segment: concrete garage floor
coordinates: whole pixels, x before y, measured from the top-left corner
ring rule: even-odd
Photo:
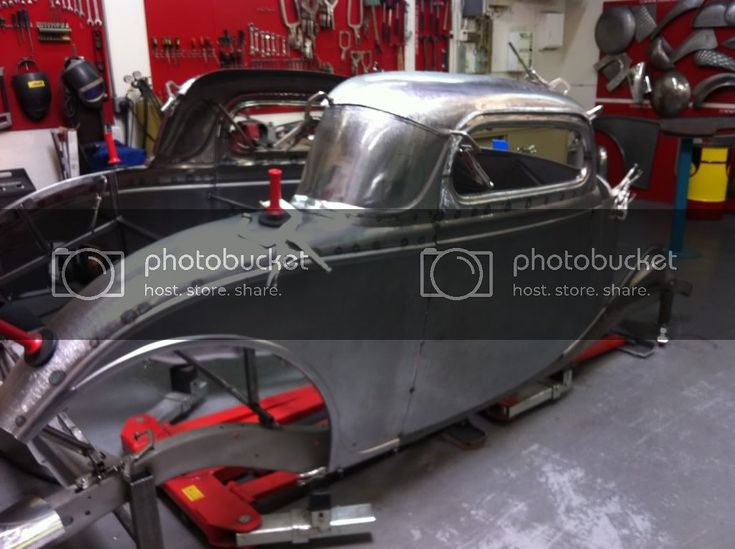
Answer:
[[[573,391],[561,401],[532,412],[510,424],[503,426],[477,420],[488,429],[488,443],[479,450],[461,450],[437,435],[353,471],[332,486],[334,504],[373,502],[378,519],[372,538],[314,543],[313,547],[392,548],[578,548],[591,549],[689,547],[731,548],[735,537],[735,468],[731,467],[735,449],[735,376],[732,371],[735,354],[735,322],[732,314],[735,274],[735,218],[719,223],[689,223],[687,244],[702,255],[683,264],[683,276],[696,284],[692,299],[678,299],[675,306],[675,336],[681,337],[644,360],[617,351],[590,362],[578,371]],[[126,548],[135,546],[114,518],[108,516],[63,547]],[[205,546],[166,506],[161,504],[167,547],[196,548]],[[25,476],[6,464],[0,471],[0,508],[33,489]]]

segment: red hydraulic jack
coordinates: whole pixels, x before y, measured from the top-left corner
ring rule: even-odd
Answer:
[[[219,547],[235,547],[235,534],[251,532],[261,526],[261,516],[254,506],[260,500],[297,485],[299,478],[297,474],[286,472],[264,472],[241,467],[216,467],[199,470],[170,480],[163,484],[163,489],[176,504],[202,531],[211,545]],[[163,423],[148,415],[133,416],[126,421],[121,433],[123,447],[129,452],[139,452],[149,445],[149,435],[157,441],[185,432],[209,426],[227,423],[258,423],[258,415],[244,405],[175,424]],[[261,405],[279,424],[288,424],[313,416],[324,409],[324,403],[318,392],[312,385],[278,394],[262,400]]]

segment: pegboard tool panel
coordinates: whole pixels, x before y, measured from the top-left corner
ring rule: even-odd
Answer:
[[[167,80],[180,84],[194,76],[221,68],[235,67],[322,70],[343,75],[361,74],[373,70],[400,70],[404,68],[406,4],[401,0],[235,0],[146,0],[145,4],[150,56],[154,90],[163,96]],[[417,68],[431,70],[446,70],[446,63],[450,21],[449,0],[420,0],[417,15]]]
[[[668,43],[674,51],[695,32],[702,30],[713,32],[718,43],[713,49],[733,59],[733,66],[731,70],[735,70],[735,26],[719,27],[708,29],[693,29],[694,20],[702,8],[684,13],[665,26],[660,34]],[[646,101],[640,105],[633,105],[629,87],[626,80],[612,91],[607,90],[608,79],[599,71],[597,86],[598,103],[608,105],[621,105],[628,109],[627,115],[639,115],[654,118],[661,118],[652,109],[650,102]],[[722,90],[711,96],[701,108],[695,109],[691,105],[678,116],[682,117],[727,115],[732,116],[735,112],[735,87]],[[690,53],[674,64],[674,68],[687,78],[692,90],[704,79],[718,73],[729,72],[725,69],[699,66],[695,65],[695,55]],[[651,62],[648,50],[652,43],[651,36],[638,42],[635,38],[624,52],[630,57],[630,67],[640,62],[647,62],[647,70],[653,84],[666,72],[655,68]],[[646,6],[655,13],[655,20],[660,23],[677,4],[677,1],[644,2],[625,0],[627,1],[605,2],[603,10],[623,6],[633,7]],[[714,2],[705,2],[703,8]],[[601,53],[600,59],[604,58],[605,54]]]
[[[649,189],[635,190],[640,199],[672,203],[674,197],[675,163],[678,152],[678,139],[661,134],[658,139]],[[653,110],[649,96],[641,104],[634,104],[627,78],[613,91],[607,89],[609,80],[602,72],[598,72],[597,91],[597,104],[604,106],[603,114],[639,117],[659,121],[662,117]],[[701,108],[693,108],[692,103],[676,117],[734,116],[735,112],[735,88],[724,88],[709,97]],[[693,28],[693,23],[702,8],[684,13],[665,26],[660,34],[668,43],[672,50],[676,50],[693,33],[701,29]],[[631,68],[640,62],[646,62],[652,85],[667,72],[653,67],[648,50],[652,42],[650,35],[639,42],[634,38],[624,52],[629,56]],[[729,72],[722,69],[697,66],[693,52],[675,63],[674,68],[688,79],[692,92],[700,82],[714,74]],[[656,22],[661,22],[676,5],[677,1],[625,1],[605,2],[603,10],[624,6],[635,8],[642,6],[651,11]],[[711,28],[717,40],[716,51],[735,58],[735,50],[726,46],[729,38],[735,41],[735,26]],[[603,136],[599,143],[609,148],[610,156],[610,181],[617,181],[623,176],[622,160],[611,142]],[[703,7],[716,2],[704,2]],[[600,60],[606,55],[601,52]]]
[[[63,112],[64,105],[61,78],[65,59],[75,55],[82,56],[96,66],[107,83],[109,96],[109,84],[105,36],[103,24],[102,0],[40,0],[21,2],[17,0],[11,5],[7,0],[0,3],[0,67],[4,67],[4,80],[9,102],[9,109],[12,116],[12,127],[5,131],[54,128],[64,125]],[[12,87],[12,76],[18,72],[17,63],[25,57],[34,59],[39,70],[47,73],[51,87],[52,101],[48,114],[38,123],[28,119],[21,110]],[[111,120],[112,114],[111,100],[104,103],[106,120]]]

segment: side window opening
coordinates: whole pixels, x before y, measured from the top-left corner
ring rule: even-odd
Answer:
[[[461,145],[453,162],[452,180],[459,195],[469,195],[536,188],[573,181],[580,176],[585,166],[586,158],[583,138],[574,129],[536,125],[526,125],[514,127],[480,127],[469,133],[479,148]]]

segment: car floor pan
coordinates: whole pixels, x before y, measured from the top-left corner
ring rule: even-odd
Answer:
[[[681,15],[687,12],[702,6],[705,0],[680,0],[664,17],[653,32],[652,36],[658,36],[666,26]]]
[[[714,50],[718,45],[717,37],[712,29],[706,29],[694,32],[672,53],[670,59],[672,63],[676,63],[688,55],[695,52],[703,50]]]
[[[695,66],[703,67],[717,68],[735,72],[735,58],[721,52],[710,50],[703,50],[695,53],[694,58]]]
[[[636,25],[635,36],[636,41],[639,43],[641,42],[652,34],[656,27],[656,14],[657,10],[655,4],[645,4],[647,5],[633,6],[631,9],[634,16]]]
[[[693,103],[695,108],[700,108],[709,96],[721,89],[728,87],[735,87],[735,74],[717,74],[707,78],[699,83],[695,88],[693,92],[694,101]]]
[[[699,29],[704,28],[727,27],[728,23],[726,20],[725,15],[727,8],[726,3],[722,2],[707,5],[698,13],[693,22],[692,27]]]
[[[610,54],[619,54],[625,51],[632,41],[635,35],[636,29],[636,22],[632,11],[627,7],[616,6],[606,9],[601,15],[596,24],[595,31],[595,40],[599,48],[603,53]]]

